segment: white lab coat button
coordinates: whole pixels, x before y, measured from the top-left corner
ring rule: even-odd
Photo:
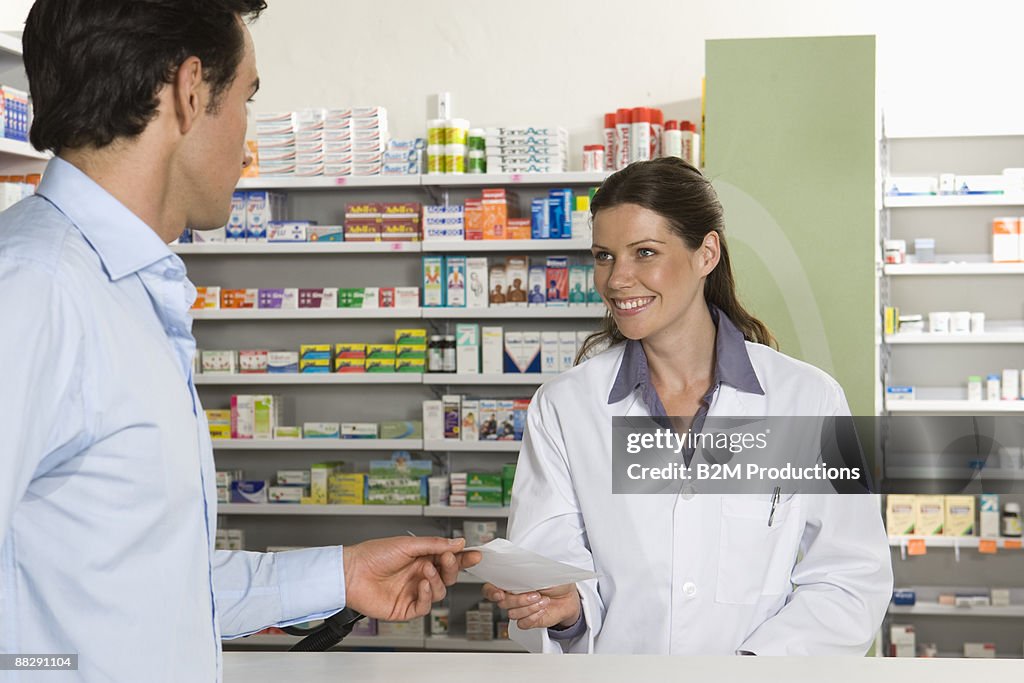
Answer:
[[[697,590],[695,583],[687,581],[683,586],[683,592],[686,597],[692,597],[696,594]]]

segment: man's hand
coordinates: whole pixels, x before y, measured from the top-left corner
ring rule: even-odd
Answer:
[[[368,541],[343,548],[343,556],[347,606],[367,616],[388,621],[406,621],[429,613],[431,604],[444,598],[446,594],[446,586],[454,583],[460,569],[475,565],[481,559],[478,552],[463,553],[464,539],[449,540],[441,538],[395,537]]]
[[[509,618],[516,621],[517,626],[524,630],[535,628],[567,628],[573,626],[580,617],[582,607],[580,597],[575,584],[568,584],[537,591],[517,594],[502,590],[487,582],[482,589],[484,597],[496,603],[502,608],[508,610]]]

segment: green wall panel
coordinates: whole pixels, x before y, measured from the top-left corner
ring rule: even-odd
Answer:
[[[706,46],[705,171],[716,187],[725,210],[726,232],[742,302],[776,334],[782,352],[822,368],[841,382],[855,416],[874,414],[875,227],[876,163],[875,38],[871,36],[708,41]]]

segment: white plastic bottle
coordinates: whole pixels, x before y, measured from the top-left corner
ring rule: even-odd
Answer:
[[[663,156],[662,148],[663,140],[664,119],[662,110],[655,108],[649,109],[651,116],[651,152],[649,158],[654,159]]]
[[[613,170],[616,168],[616,158],[617,151],[616,146],[617,142],[616,121],[616,113],[606,113],[604,116],[604,169]]]
[[[632,110],[631,117],[630,140],[630,151],[629,158],[630,162],[649,160],[651,152],[651,122],[650,109],[643,107],[637,107]]]
[[[626,108],[621,108],[616,110],[616,157],[615,170],[620,170],[628,165],[630,160],[631,109]]]
[[[696,131],[696,127],[691,121],[681,121],[680,126],[682,135],[683,159],[695,167],[698,167],[700,150],[700,136]]]
[[[683,149],[682,144],[682,135],[677,121],[673,120],[665,121],[665,125],[662,137],[662,155],[666,157],[673,157],[682,158]]]

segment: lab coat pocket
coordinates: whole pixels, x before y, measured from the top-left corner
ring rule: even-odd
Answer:
[[[748,496],[723,496],[722,502],[716,602],[730,604],[754,604],[764,595],[779,595],[790,590],[790,575],[796,558],[800,536],[799,500],[793,498],[777,503],[771,527],[767,522],[772,510],[770,500]]]

